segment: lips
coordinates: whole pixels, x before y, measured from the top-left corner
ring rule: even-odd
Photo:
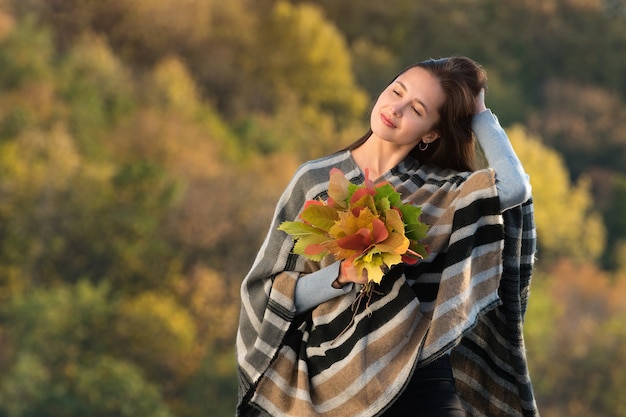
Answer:
[[[385,113],[381,113],[380,116],[380,118],[383,124],[391,128],[396,128],[396,126],[389,117],[384,114]]]

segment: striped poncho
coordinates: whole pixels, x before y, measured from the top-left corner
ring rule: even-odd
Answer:
[[[452,350],[451,359],[459,393],[469,416],[536,416],[537,412],[527,370],[521,329],[534,253],[534,233],[531,202],[500,214],[493,170],[488,169],[463,173],[420,165],[409,157],[380,178],[395,187],[404,199],[422,207],[421,220],[431,226],[426,240],[432,254],[416,266],[397,266],[386,275],[368,305],[353,306],[359,289],[328,301],[305,313],[295,315],[294,294],[297,277],[316,270],[333,261],[314,263],[292,253],[292,237],[276,229],[283,221],[296,219],[307,199],[326,199],[330,168],[340,168],[350,181],[360,185],[365,179],[348,150],[303,165],[296,173],[278,203],[268,235],[241,287],[242,306],[237,341],[239,384],[238,416],[349,417],[379,415],[401,394],[416,367],[429,363]]]

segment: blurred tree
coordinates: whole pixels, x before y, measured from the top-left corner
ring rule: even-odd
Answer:
[[[132,112],[137,104],[138,96],[131,72],[115,55],[104,37],[95,35],[91,32],[84,32],[76,41],[65,55],[58,74],[58,83],[61,97],[67,106],[67,122],[82,153],[95,159],[106,157],[105,139],[111,128]]]
[[[617,171],[623,170],[626,165],[626,134],[626,105],[616,93],[602,88],[583,85],[576,83],[557,80],[553,80],[545,86],[545,109],[541,115],[534,115],[529,124],[529,128],[541,136],[547,144],[562,153],[572,170],[572,176],[576,178],[591,167],[596,166]]]
[[[373,98],[377,97],[380,93],[390,82],[393,76],[399,72],[400,66],[398,61],[399,57],[393,53],[384,43],[377,43],[365,36],[354,40],[350,47],[353,61],[353,69],[358,83],[368,92],[368,96]],[[373,100],[371,100],[371,105],[373,108]]]
[[[360,116],[367,100],[364,94],[356,85],[353,78],[349,51],[341,34],[336,27],[326,20],[321,9],[308,5],[294,6],[285,1],[277,1],[270,17],[259,34],[259,44],[265,46],[264,59],[258,62],[258,75],[263,82],[264,95],[271,99],[268,110],[280,108],[281,102],[291,96],[298,97],[305,109],[309,106],[329,112],[340,122]]]
[[[591,262],[598,260],[602,254],[605,247],[605,229],[598,208],[594,206],[589,181],[583,177],[575,185],[571,185],[567,168],[558,153],[546,147],[536,138],[531,136],[520,126],[515,126],[507,131],[510,140],[526,171],[530,177],[536,209],[535,219],[537,228],[539,247],[539,258],[545,261],[552,260],[562,256],[585,260]]]
[[[0,89],[16,89],[33,81],[47,81],[52,78],[52,74],[49,70],[53,53],[53,45],[48,32],[38,27],[31,17],[22,21],[16,26],[9,23],[0,44]]]
[[[3,286],[25,288],[31,283],[49,283],[59,278],[62,274],[59,270],[51,271],[50,261],[59,255],[66,257],[67,241],[60,230],[62,226],[58,223],[62,215],[59,208],[67,199],[66,191],[73,185],[73,181],[81,165],[81,160],[66,130],[61,126],[57,126],[49,135],[35,130],[23,134],[14,140],[0,143],[0,171],[2,175],[0,182],[0,223],[2,230],[0,237],[0,267]]]
[[[237,405],[237,385],[236,364],[233,349],[227,354],[218,355],[209,351],[202,364],[202,369],[184,388],[183,395],[185,407],[177,409],[180,416],[185,417],[208,416],[223,417],[232,416]]]
[[[626,176],[622,175],[613,175],[609,181],[611,192],[610,197],[606,199],[605,204],[603,205],[608,233],[608,246],[609,250],[605,253],[604,261],[604,265],[612,269],[617,269],[622,271],[626,271],[626,236]]]
[[[120,291],[136,291],[143,288],[167,285],[167,277],[175,263],[176,253],[158,233],[176,188],[160,167],[147,161],[130,164],[117,168],[100,164],[89,164],[78,155],[72,139],[63,127],[59,127],[48,134],[34,131],[1,145],[0,170],[4,175],[0,185],[2,195],[0,215],[3,232],[0,236],[0,269],[7,273],[4,277],[15,284],[17,278],[23,287],[31,284],[48,285],[61,281],[74,281],[86,277],[95,281],[107,277],[117,284]]]
[[[198,337],[201,341],[203,346],[210,346],[215,350],[223,349],[230,352],[236,335],[236,325],[239,313],[239,285],[229,285],[238,282],[234,280],[230,281],[225,279],[215,271],[201,265],[196,265],[188,279],[180,281],[178,290],[183,304],[187,307],[195,320],[198,331]]]
[[[50,416],[123,416],[152,415],[166,417],[172,415],[156,386],[147,381],[138,367],[123,359],[108,356],[113,340],[106,336],[111,334],[110,323],[114,317],[116,306],[107,285],[92,286],[84,281],[75,285],[62,285],[52,290],[39,289],[15,296],[0,308],[0,321],[3,337],[3,353],[0,359],[0,414],[13,417]]]
[[[233,345],[235,339],[239,309],[239,287],[240,279],[230,279],[227,271],[221,274],[198,264],[193,270],[190,278],[180,282],[179,293],[183,304],[188,307],[195,320],[198,331],[199,351],[203,355],[196,371],[180,385],[180,400],[174,410],[182,417],[192,417],[201,415],[214,416],[224,416],[232,415],[237,399],[237,379]],[[241,258],[231,254],[231,269],[236,271],[242,269],[233,263],[237,259],[242,265]],[[251,244],[242,242],[227,252],[239,252]],[[257,238],[253,234],[244,237]]]
[[[541,274],[535,277],[534,288],[525,321],[526,342],[534,385],[542,415],[549,417],[566,414],[573,417],[592,416],[602,417],[626,416],[626,412],[621,391],[626,381],[626,374],[622,371],[626,358],[626,332],[622,323],[626,318],[626,275],[610,277],[590,263],[565,260],[560,262],[545,275]]]
[[[55,89],[52,67],[53,50],[47,32],[35,27],[33,21],[29,19],[14,26],[0,42],[0,89],[3,93],[2,100],[0,104],[0,141],[22,133],[25,129],[38,128],[48,128],[55,123],[64,113],[64,107],[57,95]]]
[[[148,93],[152,93],[155,101],[160,108],[174,110],[192,119],[198,116],[201,105],[200,98],[197,91],[196,84],[182,61],[174,56],[169,56],[159,61],[152,72],[152,77],[154,82],[152,87]]]
[[[111,351],[117,356],[126,358],[141,367],[150,380],[157,382],[165,394],[171,396],[182,381],[194,371],[199,357],[194,351],[196,340],[196,328],[191,314],[172,296],[149,291],[121,301],[115,321],[112,338],[116,342]]]

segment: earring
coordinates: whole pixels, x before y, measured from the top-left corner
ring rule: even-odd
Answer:
[[[429,144],[422,141],[421,140],[418,144],[418,149],[421,151],[426,151],[427,147],[428,149]]]

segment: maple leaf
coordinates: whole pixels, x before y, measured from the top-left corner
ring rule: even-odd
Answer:
[[[362,253],[374,244],[386,239],[388,232],[383,222],[375,216],[367,207],[360,211],[358,216],[355,216],[352,211],[339,212],[339,218],[329,231],[329,236],[335,240],[329,244],[331,253],[333,253],[337,259],[345,259],[357,256]]]
[[[382,256],[379,254],[368,254],[368,255],[360,259],[355,260],[354,265],[359,275],[364,268],[367,272],[368,281],[378,284],[381,282],[384,275],[383,266],[384,262]]]
[[[385,208],[387,209],[391,207],[401,207],[402,203],[400,194],[394,189],[392,185],[388,183],[384,183],[377,187],[376,192],[376,196],[377,200],[389,206]]]
[[[376,249],[377,250],[383,253],[388,253],[401,255],[405,253],[409,248],[410,244],[410,240],[400,233],[392,232],[385,241],[379,243],[375,245]],[[388,264],[388,266],[392,266],[394,264]]]

